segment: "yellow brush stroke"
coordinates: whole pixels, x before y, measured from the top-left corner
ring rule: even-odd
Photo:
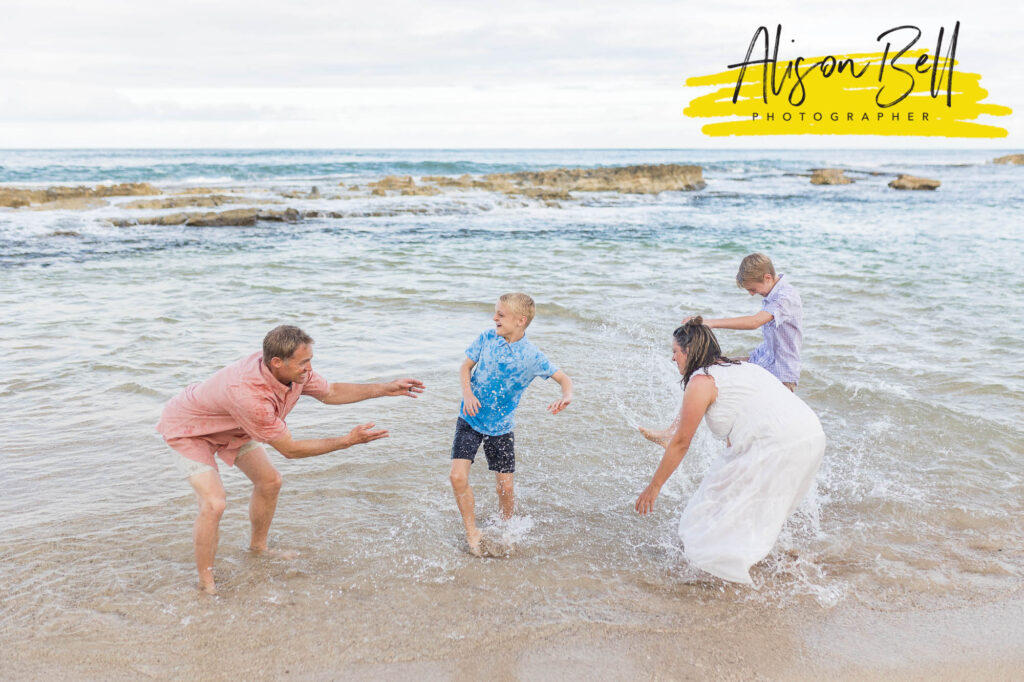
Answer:
[[[914,75],[914,84],[910,94],[895,106],[880,108],[874,99],[882,87],[882,102],[896,98],[909,84],[907,77],[893,69],[891,53],[880,83],[879,75],[884,53],[857,54],[834,56],[837,61],[852,59],[859,74],[867,64],[867,72],[855,79],[848,68],[841,74],[836,70],[827,78],[817,67],[803,77],[806,98],[799,107],[791,105],[788,100],[790,90],[797,81],[792,74],[782,83],[780,95],[774,95],[768,83],[768,104],[763,101],[762,77],[765,72],[760,64],[747,67],[736,104],[732,100],[740,69],[686,79],[686,86],[727,86],[692,100],[683,113],[690,117],[730,119],[705,125],[701,130],[708,136],[748,135],[880,135],[987,138],[1006,137],[1008,132],[1000,127],[972,122],[981,115],[1004,116],[1013,113],[1009,107],[982,103],[989,93],[980,86],[981,75],[956,71],[954,62],[952,106],[947,106],[946,89],[948,82],[947,59],[931,57],[926,64],[941,70],[937,79],[938,97],[930,96],[931,72],[920,74],[913,69],[916,59],[928,50],[907,51],[895,64]],[[801,73],[825,57],[804,58]],[[776,82],[780,82],[788,62],[778,62]],[[821,120],[813,120],[815,112],[821,114]],[[839,117],[838,121],[831,120],[834,111]],[[786,113],[791,117],[789,121],[782,120]]]

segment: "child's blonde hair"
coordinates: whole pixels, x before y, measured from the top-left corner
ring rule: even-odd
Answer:
[[[761,282],[766,274],[770,274],[774,278],[776,274],[773,264],[769,257],[762,253],[753,253],[743,258],[739,267],[736,277],[737,284],[740,288],[744,288],[747,283]]]
[[[527,319],[527,326],[531,323],[535,313],[535,304],[532,298],[525,293],[517,292],[515,293],[507,293],[500,296],[499,301],[511,308],[514,314],[519,315],[524,315]]]

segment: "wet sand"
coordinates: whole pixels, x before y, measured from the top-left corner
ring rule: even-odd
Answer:
[[[251,594],[223,594],[212,599],[183,588],[172,606],[181,621],[163,625],[112,604],[102,618],[91,617],[88,632],[23,638],[9,628],[0,635],[0,676],[6,679],[257,679],[494,680],[759,679],[815,680],[830,679],[1013,680],[1024,667],[1024,599],[935,610],[879,611],[848,603],[830,609],[809,603],[782,606],[737,602],[712,583],[669,589],[637,585],[630,624],[602,622],[601,608],[582,606],[578,614],[541,623],[533,617],[536,595],[522,601],[513,592],[499,602],[473,584],[478,576],[446,585],[421,586],[413,593],[401,587],[372,593],[355,591],[339,599],[307,589],[313,586],[282,562],[266,562],[268,584],[277,586],[268,618],[266,588]],[[471,573],[486,572],[488,560],[481,560]]]

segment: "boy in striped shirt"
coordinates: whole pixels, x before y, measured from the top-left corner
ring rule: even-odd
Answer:
[[[802,343],[802,299],[784,274],[777,275],[770,259],[765,254],[755,253],[747,256],[742,260],[736,277],[737,285],[747,291],[752,296],[756,294],[764,297],[761,311],[753,315],[718,319],[705,319],[704,324],[711,328],[749,330],[761,327],[764,341],[750,354],[747,360],[764,368],[781,380],[791,391],[795,391],[800,372],[800,354]]]

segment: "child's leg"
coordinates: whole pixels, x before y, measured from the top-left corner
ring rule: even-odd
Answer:
[[[474,554],[480,554],[481,533],[475,524],[475,499],[469,483],[469,470],[484,436],[472,428],[463,419],[458,418],[451,454],[452,460],[450,479],[458,508],[462,517],[470,550]]]
[[[501,517],[504,521],[510,519],[514,512],[514,500],[513,473],[496,473],[496,489],[499,501]]]
[[[508,520],[514,513],[514,503],[513,475],[515,468],[514,432],[511,432],[497,436],[488,436],[484,438],[483,445],[489,469],[496,473],[496,490],[498,497],[501,516],[503,520]]]
[[[450,474],[450,479],[458,508],[462,517],[470,549],[475,552],[479,549],[481,534],[475,523],[475,499],[468,480],[468,475],[472,461],[467,459],[453,459]]]

